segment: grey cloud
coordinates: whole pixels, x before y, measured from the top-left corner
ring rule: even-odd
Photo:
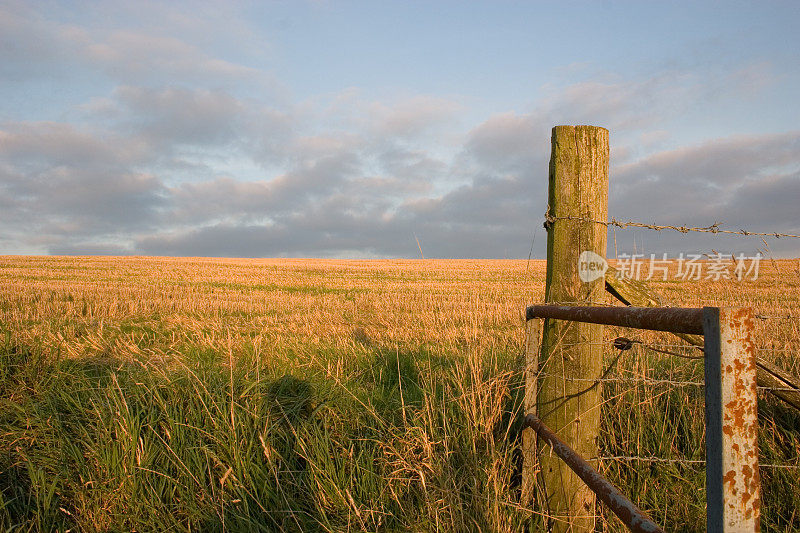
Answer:
[[[306,163],[296,169],[273,180],[271,186],[278,201],[285,205],[291,205],[299,199],[320,198],[330,191],[335,190],[337,186],[349,178],[357,176],[360,170],[358,157],[354,154],[347,152],[343,152]]]
[[[412,150],[394,147],[378,153],[376,159],[382,173],[369,180],[364,180],[359,184],[368,189],[378,186],[384,194],[397,194],[405,197],[425,194],[430,192],[435,184],[447,178],[450,171],[448,164],[422,150]]]
[[[623,166],[619,170],[625,177],[644,174],[658,178],[662,176],[679,181],[704,180],[715,186],[724,186],[748,176],[756,176],[767,170],[797,163],[800,158],[800,133],[795,132],[757,136],[743,136],[715,140],[696,145],[658,153],[638,162]]]
[[[244,221],[276,219],[327,197],[338,190],[349,179],[358,175],[359,166],[357,157],[346,152],[307,163],[269,181],[243,182],[226,177],[199,183],[184,183],[172,189],[172,199],[174,207],[174,220],[185,223],[213,219]]]
[[[290,155],[294,120],[290,113],[278,111],[258,103],[245,101],[220,90],[194,89],[173,86],[157,89],[129,86],[123,86],[116,89],[112,98],[104,103],[99,113],[114,117],[118,123],[118,127],[127,129],[132,137],[150,145],[152,151],[162,156],[183,150],[201,148],[219,153],[223,150],[227,157],[238,155],[248,156],[254,160],[271,165],[285,162]]]
[[[147,147],[133,139],[127,139],[113,133],[100,136],[88,131],[79,129],[69,124],[53,122],[18,122],[0,125],[0,152],[6,161],[16,164],[23,168],[63,166],[90,168],[100,168],[110,165],[131,165],[144,160],[147,156]]]
[[[725,207],[725,212],[720,212],[717,216],[722,217],[726,215],[730,219],[734,218],[749,227],[763,227],[764,221],[771,219],[772,224],[771,228],[778,232],[800,234],[800,171],[790,174],[770,176],[757,180],[747,181],[732,194],[730,202]]]
[[[533,188],[527,188],[521,180],[510,178],[505,179],[482,179],[473,184],[460,187],[438,199],[430,199],[406,205],[406,215],[430,224],[438,224],[444,227],[478,231],[483,227],[499,227],[508,228],[518,222],[525,226],[525,219],[531,217],[534,213],[538,216],[535,205],[540,197]],[[544,206],[540,206],[543,213]]]
[[[158,179],[150,175],[125,173],[93,174],[60,167],[52,169],[29,178],[24,184],[13,187],[8,191],[18,199],[16,208],[24,217],[20,223],[29,227],[36,226],[47,232],[62,233],[99,234],[153,227],[158,220],[158,209],[163,203],[164,188]]]
[[[548,152],[549,129],[541,117],[531,114],[521,116],[510,112],[491,117],[470,132],[466,142],[465,151],[483,167],[502,172],[527,173],[534,169],[534,165]]]
[[[118,256],[124,256],[131,255],[131,248],[114,243],[79,242],[72,244],[59,244],[48,248],[48,253],[52,255],[95,255]]]
[[[219,91],[199,90],[190,90],[174,87],[157,90],[139,87],[124,86],[116,89],[115,96],[126,109],[129,119],[153,142],[167,142],[171,144],[182,144],[205,145],[225,143],[237,137],[237,130],[242,130],[242,122],[245,109],[242,103],[229,95]]]
[[[796,170],[800,164],[800,133],[791,132],[783,134],[721,139],[694,146],[658,153],[639,161],[611,169],[610,212],[622,221],[630,219],[647,223],[696,226],[701,227],[720,222],[726,229],[799,234],[800,176]],[[690,250],[738,250],[746,246],[748,253],[763,246],[761,239],[720,235],[676,234],[668,231],[655,233],[639,230],[617,230],[617,234],[624,237],[629,249],[634,235],[638,235],[639,243],[646,237],[649,247],[665,251]],[[800,251],[800,242],[796,239],[770,240],[769,245],[773,253],[796,256]]]
[[[96,223],[103,227],[120,227],[126,229],[151,227],[156,221],[156,211],[163,203],[164,187],[160,181],[153,175],[133,173],[90,175],[59,171],[51,175],[42,176],[37,207],[45,207],[45,212],[50,211],[83,221],[83,227]],[[46,189],[49,197],[43,193]]]
[[[0,198],[14,198],[0,218],[20,242],[56,253],[137,253],[174,255],[283,256],[339,256],[354,251],[373,256],[417,256],[416,233],[427,257],[525,257],[545,209],[550,126],[569,121],[617,125],[622,133],[637,139],[673,101],[696,91],[693,80],[678,80],[676,89],[660,78],[625,87],[623,82],[577,84],[528,113],[499,113],[468,131],[455,148],[439,143],[427,144],[442,125],[451,124],[458,107],[445,100],[419,98],[398,106],[355,100],[343,103],[324,120],[298,107],[282,111],[237,98],[221,90],[193,90],[177,86],[154,88],[124,86],[85,112],[105,125],[101,130],[56,123],[16,123],[0,126]],[[611,142],[628,156],[622,163],[615,155],[611,176],[611,216],[648,222],[704,225],[716,221],[757,229],[792,229],[798,225],[792,206],[798,197],[799,133],[727,138],[638,157],[634,148]],[[736,239],[642,232],[618,232],[619,242],[630,250],[631,235],[653,252],[737,246]],[[224,165],[229,161],[249,164],[247,181]],[[772,250],[787,254],[800,249],[782,241]],[[546,234],[539,228],[536,251],[541,257]],[[457,152],[444,160],[438,150]],[[651,101],[659,103],[640,117]]]
[[[792,132],[786,134],[721,139],[694,146],[657,153],[636,162],[622,165],[613,169],[611,183],[611,207],[618,213],[641,218],[658,219],[666,223],[698,222],[725,214],[727,220],[734,213],[727,209],[738,189],[749,182],[765,182],[765,172],[798,164],[800,160],[800,133]],[[760,207],[754,202],[749,202],[751,208],[763,210],[765,206]]]
[[[507,254],[511,257],[522,257],[527,253],[530,242],[527,232],[489,226],[459,229],[447,228],[434,224],[412,221],[386,221],[373,217],[358,216],[352,213],[327,211],[316,216],[297,214],[284,225],[233,225],[221,224],[177,233],[152,235],[136,242],[136,253],[177,256],[292,257],[335,257],[351,251],[378,257],[418,257],[414,233],[419,237],[426,257],[467,257],[480,258],[503,257]]]
[[[173,222],[184,223],[191,223],[205,220],[235,216],[240,217],[244,215],[267,215],[271,200],[271,192],[268,182],[242,182],[229,177],[222,177],[214,180],[195,183],[183,183],[171,190],[174,207],[172,214]]]
[[[72,241],[108,235],[123,236],[132,231],[153,228],[158,222],[160,209],[164,206],[166,190],[157,176],[134,170],[136,166],[146,160],[145,151],[137,142],[113,135],[101,136],[63,124],[53,123],[12,123],[3,125],[0,131],[0,156],[4,162],[0,170],[0,196],[13,199],[13,204],[3,211],[4,230],[15,235],[25,246],[50,245],[69,245]]]
[[[157,234],[137,240],[135,249],[143,254],[174,256],[220,256],[239,257],[290,256],[302,249],[305,244],[311,249],[317,242],[310,243],[304,239],[305,236],[285,228],[273,228],[262,225],[234,225],[220,224],[199,229],[162,235]]]

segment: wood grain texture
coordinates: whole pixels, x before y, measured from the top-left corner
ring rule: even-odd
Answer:
[[[586,250],[605,256],[607,239],[607,226],[568,217],[596,220],[607,220],[609,147],[608,131],[603,128],[588,126],[558,126],[553,128],[549,177],[548,213],[557,219],[548,226],[545,302],[585,304],[599,300],[603,296],[604,285],[603,278],[587,283],[579,279],[578,263],[579,255]],[[586,458],[598,457],[597,438],[600,423],[601,385],[591,380],[600,379],[602,368],[602,325],[548,320],[544,324],[541,356],[539,366],[543,377],[539,380],[537,408],[540,419],[579,454]],[[572,470],[557,457],[540,448],[541,480],[548,512],[553,518],[553,531],[593,531],[595,522],[596,507],[594,494]]]

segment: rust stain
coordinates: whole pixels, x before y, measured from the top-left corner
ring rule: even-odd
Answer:
[[[728,490],[732,491],[735,495],[736,477],[736,470],[730,470],[723,476],[723,484],[729,484],[730,486]]]
[[[729,414],[732,415],[733,425],[736,428],[744,428],[745,426],[746,415],[750,412],[743,403],[735,400],[734,400],[725,404],[726,414],[726,419],[730,419]]]
[[[756,532],[759,527],[760,505],[760,478],[757,459],[757,392],[755,350],[751,337],[753,323],[752,310],[745,308],[725,310],[720,317],[728,327],[728,334],[723,348],[722,389],[723,419],[723,434],[728,440],[724,458],[725,473],[722,479],[726,510],[730,523],[747,522],[754,525]]]

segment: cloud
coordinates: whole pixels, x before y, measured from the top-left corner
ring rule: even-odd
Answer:
[[[132,22],[107,16],[94,28],[89,23],[78,25],[57,21],[59,6],[50,6],[56,13],[45,13],[44,4],[11,3],[0,5],[0,71],[8,81],[22,81],[41,78],[51,78],[55,73],[67,79],[71,70],[78,66],[88,66],[119,82],[128,84],[159,80],[193,82],[214,80],[228,84],[235,81],[259,82],[269,87],[275,80],[259,69],[227,61],[169,32],[175,32],[176,25],[163,29],[164,35],[157,31],[164,26],[158,18],[166,8],[154,4],[137,6],[139,17],[146,14],[139,29],[113,26]],[[241,25],[230,21],[230,17],[220,17],[214,31],[221,32],[228,24],[236,28],[239,36],[245,34]],[[184,16],[182,30],[190,35],[199,22]],[[101,6],[92,6],[90,13],[103,10]],[[170,17],[176,21],[174,11]]]
[[[210,220],[241,221],[273,220],[303,209],[310,204],[325,198],[339,189],[346,180],[356,175],[356,158],[350,154],[345,153],[318,160],[268,181],[243,182],[227,177],[196,183],[183,183],[170,190],[173,209],[173,222],[186,223],[201,222]]]
[[[107,132],[102,135],[67,123],[45,121],[43,122],[13,122],[0,125],[0,152],[7,162],[18,165],[28,171],[63,166],[93,169],[106,167],[110,165],[125,167],[147,160],[149,156],[149,147],[141,143],[113,132]]]
[[[770,176],[777,172],[785,171],[787,167],[796,169],[800,163],[800,132],[756,136],[738,136],[656,153],[637,161],[617,166],[613,175],[611,205],[614,210],[639,218],[658,219],[663,223],[674,224],[684,220],[699,221],[722,216],[729,220],[743,217],[728,209],[738,191],[749,184],[760,183],[762,187],[769,187]],[[762,225],[774,225],[780,221],[764,219]],[[658,198],[659,202],[652,202],[651,198]]]
[[[415,233],[428,257],[525,257],[545,206],[547,156],[524,154],[523,144],[494,143],[508,131],[517,131],[526,120],[495,117],[466,136],[462,153],[447,164],[419,151],[371,154],[355,143],[332,143],[295,160],[291,169],[269,179],[243,181],[230,176],[167,185],[155,174],[124,172],[135,152],[69,128],[54,128],[49,137],[32,125],[4,130],[0,147],[6,162],[0,181],[4,198],[14,198],[12,210],[21,219],[37,218],[38,244],[53,253],[89,253],[93,250],[164,255],[263,256],[340,256],[355,251],[372,256],[416,256]],[[800,189],[798,133],[727,138],[658,153],[611,168],[611,215],[619,219],[666,224],[706,225],[716,221],[757,231],[797,232],[796,203]],[[749,252],[762,244],[705,236],[636,232],[639,244],[654,252],[723,249]],[[424,178],[403,171],[418,165],[433,173],[471,175],[470,181],[436,195]],[[63,139],[58,150],[36,150],[37,139]],[[795,253],[798,247],[786,239],[771,249],[776,253]],[[629,249],[631,233],[618,229],[619,245]],[[96,158],[81,166],[76,163],[94,151]],[[539,231],[539,252],[544,242],[544,231]],[[369,175],[377,161],[379,173]]]
[[[647,222],[704,225],[717,221],[757,230],[798,231],[793,199],[798,198],[800,136],[797,132],[712,139],[677,147],[670,119],[716,99],[758,94],[774,77],[769,63],[753,63],[727,73],[668,70],[634,79],[606,73],[558,86],[543,87],[544,96],[523,110],[499,112],[465,125],[471,110],[460,97],[423,94],[367,99],[356,87],[298,102],[231,88],[243,79],[258,90],[271,76],[215,53],[215,38],[203,24],[210,19],[151,4],[137,24],[67,24],[23,3],[0,8],[0,72],[18,80],[43,78],[81,66],[93,77],[102,72],[114,86],[52,121],[9,121],[0,125],[0,220],[15,244],[53,253],[137,253],[175,255],[292,256],[340,256],[354,253],[385,257],[418,255],[415,233],[428,257],[525,257],[546,206],[550,128],[557,123],[596,123],[612,129],[611,216]],[[647,233],[647,244],[653,251],[707,247],[706,237]],[[800,248],[781,243],[776,249],[787,253]],[[544,232],[539,230],[537,253],[543,253]],[[223,22],[246,30],[247,24],[235,20]]]
[[[147,137],[151,143],[168,143],[172,145],[186,144],[195,146],[224,145],[239,137],[245,120],[246,110],[244,103],[224,92],[201,89],[191,90],[179,87],[169,87],[156,90],[142,87],[123,86],[116,88],[114,96],[134,130]]]
[[[797,204],[800,197],[800,131],[756,136],[736,136],[656,153],[637,161],[611,169],[610,214],[621,220],[633,220],[647,223],[701,227],[720,222],[726,229],[800,234],[800,220],[797,216]],[[656,234],[645,233],[651,251],[712,250],[738,250],[750,253],[764,246],[758,237],[736,237],[720,235],[677,234],[667,231]],[[771,252],[784,255],[800,255],[800,243],[798,239],[769,240]],[[618,235],[638,234],[641,241],[643,231],[617,230]]]
[[[264,103],[236,97],[223,90],[174,86],[155,88],[124,85],[116,87],[110,96],[95,99],[80,107],[84,119],[90,124],[99,124],[92,133],[99,138],[109,136],[116,137],[118,144],[125,146],[139,146],[147,155],[149,162],[167,165],[180,176],[197,170],[199,179],[213,173],[205,162],[247,158],[253,163],[272,170],[275,166],[285,164],[287,159],[301,156],[304,146],[298,146],[294,130],[299,119],[292,109],[278,110]],[[64,127],[53,123],[53,129]]]
[[[774,175],[757,180],[747,181],[737,188],[731,197],[725,210],[730,218],[734,218],[743,225],[752,228],[758,228],[762,231],[790,232],[794,234],[800,234],[800,181],[800,172],[795,172],[790,174]],[[764,225],[765,220],[771,220],[771,226]],[[726,213],[720,212],[718,216],[723,217]]]
[[[366,113],[369,118],[367,129],[368,133],[385,138],[406,139],[417,139],[422,135],[431,131],[442,125],[454,120],[461,107],[458,103],[452,100],[424,95],[418,95],[388,104],[381,102],[373,102],[366,106]]]
[[[92,236],[125,233],[133,230],[153,228],[159,221],[158,212],[163,203],[164,188],[157,178],[146,174],[102,172],[88,173],[64,167],[56,167],[29,177],[23,182],[0,183],[0,191],[13,196],[16,200],[10,212],[14,214],[12,223],[19,228],[28,228],[30,234],[40,236],[47,234],[67,237],[79,235]]]
[[[166,190],[157,176],[134,170],[137,164],[147,160],[147,152],[137,143],[111,135],[104,138],[66,124],[43,122],[4,124],[0,130],[0,157],[4,162],[0,169],[0,195],[15,199],[3,213],[4,228],[11,233],[22,236],[28,245],[68,242],[76,238],[94,238],[105,235],[125,235],[132,231],[152,228],[157,225]]]
[[[53,245],[49,249],[49,253],[53,255],[69,255],[71,256],[80,255],[126,256],[133,254],[129,247],[114,243],[76,242],[78,243],[60,244]]]
[[[243,79],[259,77],[260,72],[256,69],[236,64],[209,56],[196,47],[176,38],[126,30],[118,30],[96,36],[70,28],[59,33],[64,42],[72,47],[79,56],[102,69],[117,79],[126,80],[140,80],[155,73],[166,73],[184,80],[210,76],[219,79]]]
[[[534,231],[540,224],[546,196],[547,143],[535,151],[525,149],[537,134],[533,116],[502,115],[492,117],[466,135],[462,150],[448,163],[419,150],[397,150],[371,153],[358,137],[343,141],[312,137],[298,140],[292,145],[298,154],[288,171],[268,179],[245,181],[229,176],[167,185],[158,175],[128,170],[146,160],[141,151],[126,144],[126,138],[106,138],[62,124],[8,124],[0,135],[0,153],[5,161],[0,181],[4,199],[15,198],[3,219],[36,220],[37,238],[27,240],[54,253],[91,253],[95,251],[173,255],[298,256],[338,256],[358,250],[370,256],[416,256],[416,233],[428,257],[525,257]],[[720,222],[757,231],[798,232],[795,203],[800,189],[800,133],[726,138],[661,152],[611,167],[611,215],[619,219],[666,224],[704,225]],[[655,252],[726,249],[746,251],[739,240],[705,236],[637,232],[638,243]],[[425,175],[445,176],[454,174],[471,179],[436,195]],[[775,253],[797,252],[792,240],[773,247]],[[629,249],[631,233],[618,230],[619,243]],[[538,251],[542,251],[544,232],[540,232]],[[21,224],[10,223],[22,236]]]

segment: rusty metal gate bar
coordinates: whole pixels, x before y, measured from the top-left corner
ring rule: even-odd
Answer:
[[[666,331],[674,333],[697,334],[703,334],[703,310],[695,308],[662,308],[640,307],[616,307],[588,306],[584,307],[557,305],[535,305],[527,307],[526,318],[554,319],[575,321],[661,331]]]
[[[526,308],[526,319],[557,319],[679,333],[704,335],[706,446],[707,530],[714,533],[752,533],[760,530],[760,486],[757,441],[757,412],[756,357],[752,338],[753,314],[750,308],[662,308],[535,305]],[[619,514],[618,509],[625,515],[631,506],[646,518],[638,509],[586,463],[585,467],[575,461],[585,461],[559,439],[533,415],[528,415],[525,422],[552,446],[554,450],[633,531],[660,531],[660,529],[636,529]],[[608,493],[609,487],[616,491],[609,502],[602,492]],[[580,472],[590,470],[591,483]]]
[[[632,531],[639,533],[663,533],[663,530],[644,513],[615,486],[607,480],[576,452],[545,425],[534,414],[528,414],[525,419],[524,425],[532,428],[546,442],[552,447],[555,452],[592,490],[623,522]]]

